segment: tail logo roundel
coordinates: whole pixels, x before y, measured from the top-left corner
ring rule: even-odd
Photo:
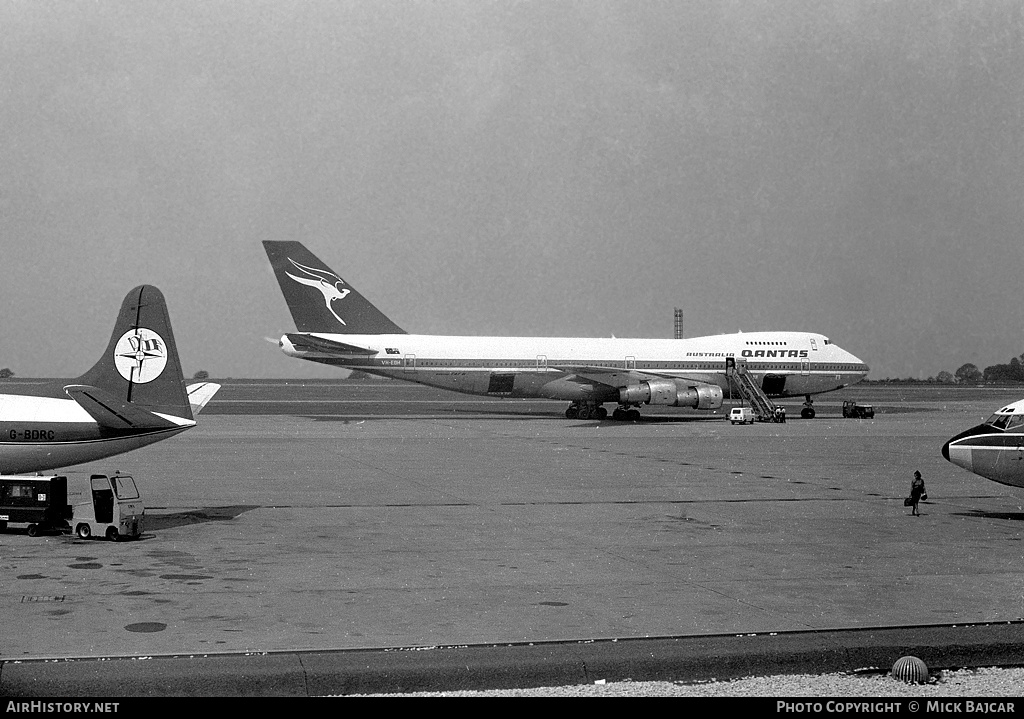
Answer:
[[[167,362],[167,351],[165,342],[161,336],[148,328],[138,327],[125,333],[116,343],[113,358],[118,372],[124,379],[134,383],[143,384],[155,380],[162,374]]]
[[[351,289],[340,287],[345,284],[343,280],[335,274],[329,271],[305,266],[288,258],[292,265],[306,276],[298,276],[289,272],[284,273],[296,282],[312,287],[320,291],[323,296],[326,307],[343,326],[347,324],[335,311],[332,306],[332,301],[344,299],[350,293]]]

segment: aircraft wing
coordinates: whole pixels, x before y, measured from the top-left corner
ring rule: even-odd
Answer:
[[[198,383],[187,385],[186,389],[193,417],[197,416],[222,386],[218,384],[209,382]]]
[[[378,354],[377,350],[306,334],[290,333],[285,335],[296,350],[307,352],[318,352],[332,354],[352,354],[370,356]]]
[[[670,375],[654,372],[585,365],[575,365],[562,364],[550,366],[556,369],[573,374],[588,381],[603,384],[611,387],[620,388],[643,381],[649,381],[655,379],[681,380],[702,385],[709,384],[704,380],[692,380],[674,375]]]
[[[96,387],[87,385],[69,385],[64,387],[64,391],[73,399],[102,427],[121,430],[130,429],[156,429],[180,427],[181,425],[130,403],[117,399],[108,393]]]

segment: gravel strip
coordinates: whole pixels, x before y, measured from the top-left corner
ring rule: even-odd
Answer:
[[[784,675],[695,683],[653,682],[617,682],[571,686],[505,690],[430,692],[402,694],[371,694],[358,696],[489,697],[810,697],[1000,697],[1009,698],[1021,696],[1024,685],[1024,668],[981,668],[934,672],[926,685],[912,685],[903,683],[883,674]]]

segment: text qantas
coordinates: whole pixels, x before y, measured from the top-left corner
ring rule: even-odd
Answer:
[[[809,350],[752,350],[746,349],[741,352],[741,357],[751,357],[798,358],[808,358],[809,354]],[[686,357],[733,357],[736,353],[728,352],[687,352]]]

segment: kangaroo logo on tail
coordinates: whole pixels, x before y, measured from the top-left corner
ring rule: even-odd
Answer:
[[[340,286],[345,284],[341,278],[329,271],[307,267],[296,262],[289,257],[288,261],[302,272],[315,279],[297,276],[288,271],[284,272],[288,277],[301,284],[316,288],[323,294],[326,307],[343,326],[348,324],[333,310],[332,301],[344,299],[351,291],[348,287],[341,290]]]
[[[404,334],[406,333],[366,299],[359,291],[344,280],[322,260],[297,241],[262,241],[271,267],[299,333],[310,332],[357,335],[378,334]],[[307,291],[307,287],[315,288],[319,292],[319,296]],[[341,300],[345,301],[336,311],[334,305]]]

